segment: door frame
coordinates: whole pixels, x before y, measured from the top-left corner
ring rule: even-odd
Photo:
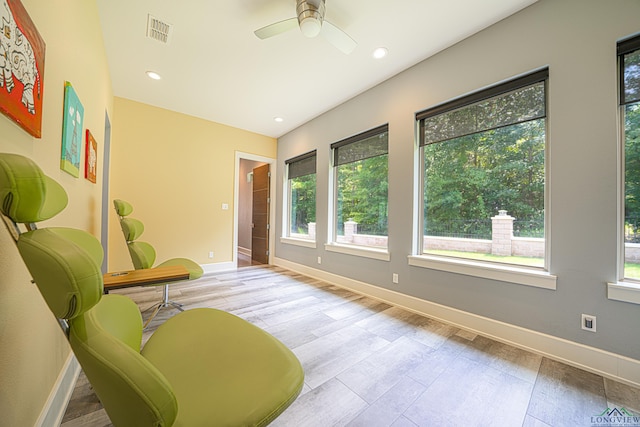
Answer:
[[[274,256],[275,242],[275,222],[276,208],[275,203],[276,197],[276,159],[244,152],[236,151],[235,156],[234,198],[234,219],[233,242],[233,248],[232,259],[233,267],[237,269],[238,263],[237,250],[238,252],[238,221],[239,189],[240,171],[240,160],[246,160],[260,162],[269,164],[271,173],[270,186],[269,222],[270,226],[269,233],[269,254],[268,261],[271,265]]]
[[[103,274],[108,271],[108,260],[109,220],[110,207],[111,207],[109,190],[110,180],[110,154],[111,132],[111,123],[108,112],[105,111],[104,137],[102,159],[103,159],[102,172],[101,220],[101,243],[104,255],[101,269]]]

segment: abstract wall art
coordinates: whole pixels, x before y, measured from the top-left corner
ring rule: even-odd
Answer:
[[[45,43],[26,11],[20,0],[0,0],[0,111],[19,125],[34,137],[40,138],[42,131],[42,118],[44,86],[44,75]]]
[[[82,148],[83,124],[84,109],[71,83],[65,81],[62,138],[61,169],[76,177],[79,177],[81,152]]]
[[[91,182],[96,184],[97,166],[97,143],[89,129],[86,129],[86,138],[85,161],[85,178]]]

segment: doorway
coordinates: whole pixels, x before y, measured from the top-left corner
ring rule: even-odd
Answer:
[[[273,198],[275,193],[274,178],[275,159],[236,152],[236,169],[238,173],[236,177],[236,199],[235,252],[236,264],[238,268],[269,263],[273,245],[273,220],[275,216]]]
[[[252,264],[269,264],[269,238],[270,218],[269,214],[270,196],[270,164],[264,164],[253,169],[252,174],[252,197],[251,252],[251,258]]]

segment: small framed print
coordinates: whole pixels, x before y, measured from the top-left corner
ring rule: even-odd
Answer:
[[[87,128],[86,133],[86,138],[85,161],[85,178],[93,183],[96,183],[97,167],[97,143],[89,130]]]
[[[62,132],[63,130],[62,139],[61,168],[75,177],[79,177],[81,156],[84,108],[72,86],[69,82],[65,82],[63,121]]]

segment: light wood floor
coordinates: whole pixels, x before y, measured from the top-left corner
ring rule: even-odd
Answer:
[[[526,351],[479,336],[457,328],[286,270],[269,266],[254,266],[204,277],[192,283],[171,286],[171,298],[184,304],[185,308],[212,307],[225,310],[244,318],[270,332],[295,352],[306,370],[305,386],[297,401],[274,422],[274,426],[498,426],[593,426],[594,418],[609,408],[622,408],[634,415],[640,414],[640,390]],[[82,374],[67,409],[62,427],[99,427],[112,425]],[[129,295],[144,309],[161,298],[161,288],[128,288],[116,292]],[[164,309],[145,334],[146,338],[165,319],[176,313],[174,309]]]

